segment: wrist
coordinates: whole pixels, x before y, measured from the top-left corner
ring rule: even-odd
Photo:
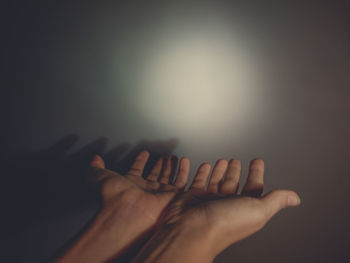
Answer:
[[[149,223],[149,228],[145,229],[143,225],[133,224],[129,221],[133,218],[142,216],[141,212],[137,216],[137,210],[131,205],[120,202],[116,202],[112,207],[105,207],[99,212],[92,223],[86,230],[63,255],[55,262],[59,263],[82,262],[91,263],[104,262],[118,257],[128,249],[132,245],[149,232],[154,227],[154,221],[146,219]]]
[[[134,263],[160,263],[164,262],[169,263],[177,262],[206,263],[212,262],[217,254],[213,248],[214,232],[209,228],[202,228],[202,231],[193,230],[190,226],[182,225],[164,225],[157,229],[157,230],[152,237],[137,255],[133,262]]]

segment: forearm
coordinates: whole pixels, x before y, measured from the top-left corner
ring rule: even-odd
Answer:
[[[175,262],[208,263],[212,262],[216,255],[211,245],[212,239],[212,234],[208,231],[205,230],[200,233],[195,233],[185,227],[168,226],[157,231],[138,254],[132,263],[171,263]]]
[[[97,263],[104,262],[116,258],[144,235],[150,230],[146,229],[137,224],[132,224],[132,218],[129,212],[134,209],[131,207],[122,205],[122,206],[115,209],[111,209],[102,210],[97,216],[93,222],[88,228],[63,255],[58,258],[55,262],[60,263],[80,262],[89,263]],[[133,215],[135,216],[135,211],[133,211]]]

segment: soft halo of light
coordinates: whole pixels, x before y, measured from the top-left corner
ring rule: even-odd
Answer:
[[[220,136],[229,127],[241,125],[246,117],[257,109],[258,104],[256,93],[259,81],[257,63],[242,43],[232,33],[226,26],[216,27],[191,28],[171,29],[165,28],[163,32],[159,32],[152,43],[145,51],[145,56],[139,66],[136,84],[139,88],[137,105],[144,118],[153,123],[156,127],[172,135],[188,138],[199,137],[205,139],[211,135]]]

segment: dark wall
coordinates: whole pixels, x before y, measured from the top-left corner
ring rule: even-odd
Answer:
[[[106,3],[84,4],[45,1],[41,3],[9,1],[1,6],[2,39],[1,96],[1,134],[0,143],[3,214],[1,227],[4,252],[10,256],[8,262],[43,262],[52,256],[92,218],[98,206],[94,197],[89,194],[84,181],[87,164],[93,154],[98,153],[105,157],[110,168],[123,173],[139,150],[148,148],[154,156],[151,163],[159,156],[171,153],[189,156],[193,161],[192,172],[201,161],[213,162],[219,158],[240,158],[246,167],[251,158],[262,157],[266,164],[266,190],[280,187],[296,190],[301,196],[302,204],[299,208],[282,211],[259,233],[230,247],[217,257],[216,262],[349,262],[347,251],[350,229],[348,159],[350,155],[350,71],[350,1],[278,1],[267,3],[263,1],[233,1],[214,5],[225,9],[232,19],[232,27],[237,28],[263,60],[266,82],[262,83],[261,111],[253,112],[254,118],[248,119],[237,128],[233,123],[225,132],[225,136],[213,134],[205,140],[193,141],[181,134],[167,132],[146,120],[130,98],[137,97],[138,87],[132,86],[133,68],[143,49],[142,42],[152,34],[154,27],[173,9],[185,11],[203,5],[198,0],[195,4],[153,3]]]

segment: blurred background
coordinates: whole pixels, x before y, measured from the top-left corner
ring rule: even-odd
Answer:
[[[218,158],[242,159],[242,178],[246,179],[249,161],[254,158],[265,159],[266,192],[276,188],[288,188],[297,191],[303,200],[300,207],[282,211],[260,232],[230,247],[217,257],[215,262],[320,262],[350,262],[347,252],[350,235],[349,185],[350,131],[350,1],[120,1],[77,4],[73,1],[59,2],[8,1],[2,4],[1,13],[2,34],[0,163],[2,206],[1,240],[5,262],[46,262],[85,226],[98,210],[98,204],[89,195],[84,183],[86,168],[91,156],[96,153],[105,157],[111,169],[124,172],[139,150],[148,149],[152,155],[148,169],[159,156],[171,154],[190,157],[192,176],[200,163],[205,161],[214,164]]]

